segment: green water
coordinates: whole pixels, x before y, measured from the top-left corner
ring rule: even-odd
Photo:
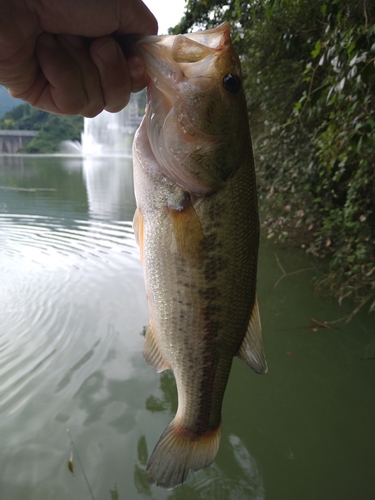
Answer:
[[[147,459],[162,431],[172,418],[178,403],[173,378],[167,371],[160,376],[142,360],[143,330],[149,319],[138,252],[130,225],[135,207],[130,158],[18,157],[0,156],[0,500],[92,499],[67,431],[68,427],[96,500],[170,499],[261,500],[374,500],[375,492],[374,321],[362,311],[349,324],[335,323],[332,329],[312,328],[311,318],[328,322],[346,316],[350,310],[313,291],[312,282],[317,264],[298,251],[282,249],[264,241],[260,249],[258,290],[269,374],[259,377],[235,358],[223,406],[223,432],[220,450],[213,467],[190,475],[186,484],[170,492],[148,485],[145,470]],[[73,450],[74,476],[67,468]]]

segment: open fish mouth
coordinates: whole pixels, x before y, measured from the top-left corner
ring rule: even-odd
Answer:
[[[211,30],[183,35],[152,36],[140,38],[136,43],[135,48],[144,60],[151,79],[147,89],[148,98],[146,118],[148,122],[150,148],[163,174],[184,189],[198,196],[206,195],[222,188],[226,180],[236,169],[235,163],[240,153],[237,149],[240,143],[233,140],[238,135],[236,131],[240,126],[240,122],[236,119],[238,106],[244,108],[247,104],[237,94],[242,92],[240,63],[231,43],[229,29],[229,25],[226,23]],[[195,167],[199,163],[199,170]]]
[[[220,54],[230,43],[229,31],[224,24],[216,28],[202,32],[193,33],[182,35],[151,36],[142,38],[137,44],[137,49],[145,60],[148,72],[155,85],[166,94],[171,93],[178,84],[192,78],[198,78],[202,80],[210,78],[215,72],[214,66],[217,58]]]

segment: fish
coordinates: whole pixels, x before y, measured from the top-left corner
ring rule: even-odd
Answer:
[[[255,172],[247,110],[240,63],[231,41],[229,24],[225,23],[213,29],[188,34],[139,37],[134,48],[143,59],[150,79],[147,89],[146,112],[133,141],[133,161],[136,208],[133,225],[136,240],[139,246],[150,316],[150,321],[145,333],[144,358],[158,373],[168,369],[173,370],[178,394],[178,407],[175,417],[162,434],[149,459],[146,470],[150,484],[170,489],[184,483],[189,472],[206,468],[213,463],[219,447],[221,432],[221,408],[233,359],[236,355],[258,374],[267,373],[256,290],[259,226]]]

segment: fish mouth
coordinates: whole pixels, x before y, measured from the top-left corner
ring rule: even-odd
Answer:
[[[150,79],[147,89],[147,105],[144,123],[151,151],[161,173],[184,190],[198,196],[204,196],[221,189],[232,170],[233,161],[227,162],[225,148],[226,135],[221,127],[216,125],[215,112],[226,98],[221,95],[223,77],[231,66],[233,49],[230,38],[229,24],[225,23],[211,30],[182,35],[150,36],[139,38],[135,45],[135,49],[144,60]]]
[[[215,65],[220,53],[230,44],[229,23],[224,23],[211,30],[181,35],[147,36],[138,40],[135,49],[145,61],[147,70],[153,83],[165,97],[166,102],[172,102],[181,84],[195,78],[199,87],[207,88],[215,82]]]

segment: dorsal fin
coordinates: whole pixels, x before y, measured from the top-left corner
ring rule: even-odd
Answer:
[[[253,309],[247,330],[241,346],[237,354],[237,356],[245,362],[252,369],[259,374],[266,374],[268,369],[263,346],[262,337],[260,317],[257,298],[256,296]]]

